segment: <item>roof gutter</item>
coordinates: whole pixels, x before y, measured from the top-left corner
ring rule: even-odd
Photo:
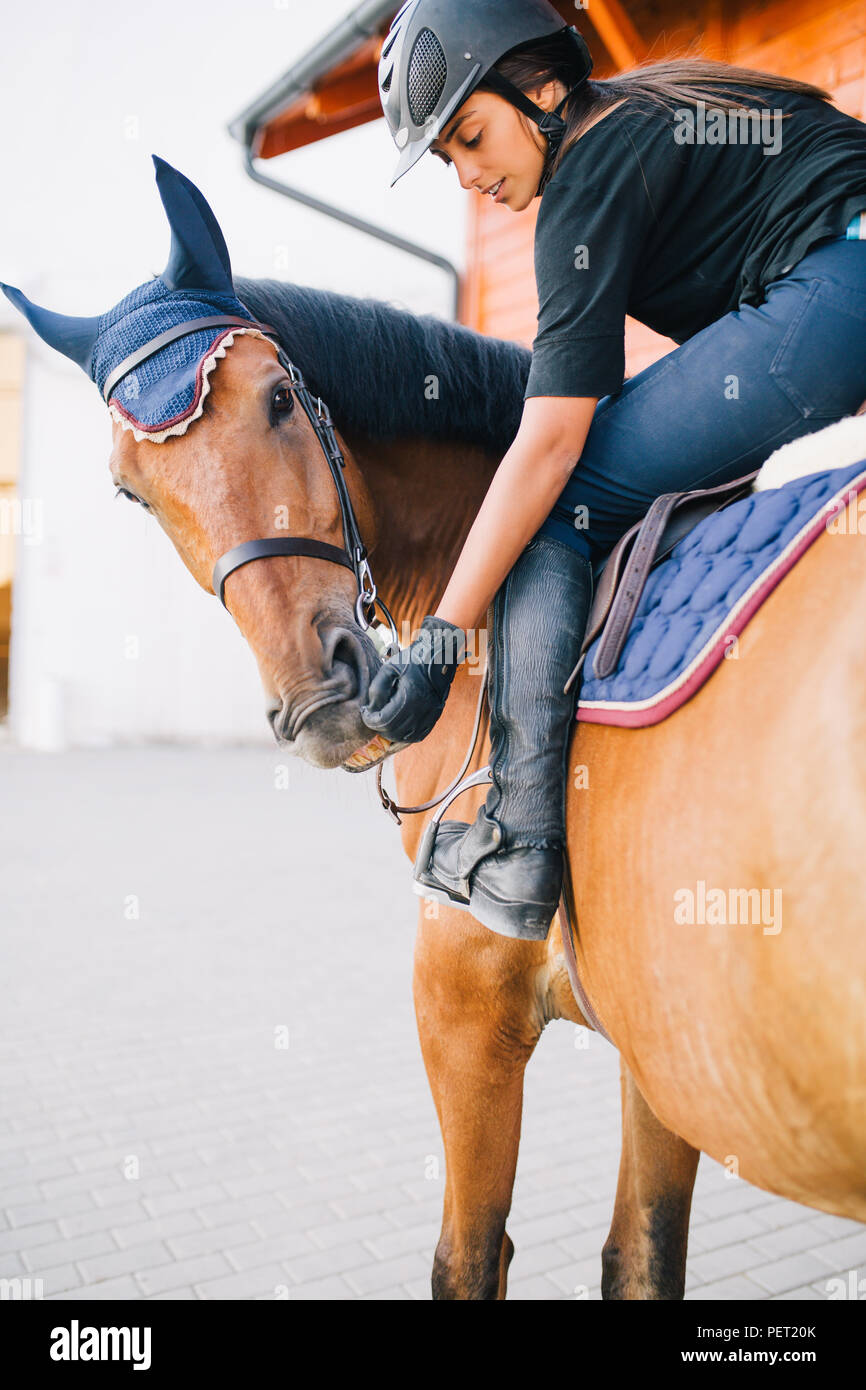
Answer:
[[[374,36],[383,22],[393,14],[396,0],[363,0],[359,5],[229,124],[229,131],[244,147],[244,167],[254,181],[280,194],[437,267],[445,272],[452,281],[451,310],[453,318],[458,318],[461,286],[461,272],[450,260],[424,247],[261,172],[255,165],[254,146],[259,129],[288,105],[308,93],[319,78],[353,54],[362,42]]]

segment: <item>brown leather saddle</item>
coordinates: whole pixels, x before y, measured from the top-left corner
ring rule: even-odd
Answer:
[[[620,537],[607,558],[597,582],[585,636],[578,661],[563,689],[567,692],[579,673],[590,645],[600,636],[599,646],[593,661],[593,674],[601,679],[615,670],[651,569],[668,555],[675,545],[704,518],[748,494],[759,469],[712,488],[663,494],[656,498],[645,515]]]

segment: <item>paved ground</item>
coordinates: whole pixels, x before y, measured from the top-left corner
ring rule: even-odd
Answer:
[[[46,1298],[295,1299],[427,1299],[443,1191],[442,1148],[415,1032],[409,985],[416,905],[397,833],[378,806],[373,779],[291,766],[281,790],[277,750],[164,748],[43,755],[0,748],[2,785],[2,1106],[0,1122],[0,1276],[40,1277]],[[509,1295],[525,1299],[600,1298],[600,1252],[612,1211],[619,1141],[617,1057],[600,1039],[562,1023],[550,1027],[528,1069],[524,1133],[510,1231],[517,1247]],[[702,1158],[695,1198],[687,1297],[697,1299],[826,1298],[828,1278],[866,1273],[866,1228],[770,1197]]]

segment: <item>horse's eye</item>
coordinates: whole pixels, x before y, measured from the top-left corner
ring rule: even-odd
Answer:
[[[140,498],[123,487],[118,486],[116,490],[115,497],[123,497],[141,506],[146,511],[150,510],[149,505]]]
[[[294,397],[291,388],[287,385],[283,384],[276,388],[273,394],[272,401],[272,408],[275,414],[279,415],[288,413],[294,409]]]

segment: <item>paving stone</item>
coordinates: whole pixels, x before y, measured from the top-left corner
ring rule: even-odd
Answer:
[[[734,1243],[700,1253],[687,1260],[687,1273],[686,1292],[699,1283],[713,1283],[727,1278],[733,1274],[744,1272],[744,1266],[760,1264],[767,1258],[758,1252],[754,1253],[750,1262],[741,1243]]]
[[[32,1181],[8,1186],[0,1189],[0,1206],[12,1216],[13,1224],[27,1224],[23,1222],[15,1222],[14,1217],[15,1208],[31,1202],[40,1200],[41,1195],[38,1187]]]
[[[50,1296],[51,1299],[122,1301],[142,1299],[143,1295],[133,1279],[129,1275],[119,1278],[85,1284],[80,1287]]]
[[[312,1228],[307,1232],[311,1241],[322,1248],[329,1248],[336,1244],[348,1243],[356,1239],[371,1239],[393,1233],[394,1229],[384,1215],[376,1213],[340,1222],[334,1222],[329,1225]]]
[[[815,1247],[822,1241],[822,1236],[815,1228],[814,1223],[808,1219],[781,1227],[780,1229],[751,1237],[748,1244],[766,1259],[774,1257],[779,1258]]]
[[[866,1277],[866,1228],[859,1232],[850,1234],[831,1241],[813,1243],[814,1253],[831,1265],[834,1269],[863,1267],[862,1272]]]
[[[31,1272],[37,1273],[43,1268],[49,1268],[62,1262],[75,1262],[108,1252],[115,1252],[117,1247],[109,1233],[102,1231],[97,1231],[71,1238],[67,1238],[37,1246],[30,1250],[24,1249],[21,1254]]]
[[[267,1240],[252,1240],[226,1250],[226,1254],[231,1266],[238,1271],[254,1268],[270,1261],[287,1263],[298,1256],[316,1251],[311,1240],[301,1233],[293,1232],[280,1235]]]
[[[411,1250],[428,1251],[432,1261],[440,1231],[440,1223],[437,1221],[416,1226],[397,1229],[365,1240],[365,1244],[377,1259],[385,1259]]]
[[[253,1219],[267,1221],[278,1219],[285,1210],[274,1193],[266,1193],[237,1199],[224,1198],[221,1202],[212,1202],[198,1208],[198,1212],[205,1224],[212,1226],[225,1225],[236,1221]]]
[[[393,1219],[393,1213],[389,1205],[389,1196],[380,1189],[369,1191],[359,1191],[330,1201],[328,1205],[335,1216],[341,1220],[359,1217],[372,1213],[387,1212],[390,1218]],[[417,1218],[417,1206],[413,1205],[412,1214]]]
[[[548,1278],[540,1274],[513,1281],[509,1279],[508,1292],[508,1299],[512,1301],[540,1301],[561,1300],[564,1296],[560,1289]]]
[[[759,1287],[744,1275],[735,1275],[725,1279],[700,1285],[688,1293],[687,1300],[702,1301],[712,1301],[716,1300],[731,1301],[738,1300],[753,1301],[761,1296]]]
[[[40,1270],[39,1277],[43,1282],[43,1297],[48,1298],[53,1295],[81,1287],[83,1282],[79,1269],[73,1264],[69,1263]]]
[[[286,1273],[279,1265],[272,1263],[219,1278],[196,1282],[193,1287],[198,1297],[211,1300],[251,1299],[261,1296],[274,1296],[273,1290],[278,1286],[292,1285]]]
[[[266,1239],[284,1232],[307,1231],[333,1221],[335,1214],[331,1206],[315,1202],[308,1205],[299,1205],[289,1209],[282,1207],[252,1216],[249,1221],[260,1237]]]
[[[19,1253],[25,1247],[32,1249],[41,1244],[45,1244],[57,1238],[61,1233],[58,1223],[54,1221],[46,1221],[28,1227],[24,1230],[19,1229],[13,1230],[0,1234],[0,1256],[9,1253]]]
[[[235,1222],[225,1226],[215,1227],[202,1227],[200,1223],[184,1231],[169,1233],[162,1237],[176,1259],[190,1258],[197,1255],[226,1250],[229,1246],[245,1244],[250,1241],[258,1242],[263,1238],[250,1222]]]
[[[391,1225],[397,1227],[416,1226],[420,1223],[433,1222],[437,1228],[437,1237],[442,1224],[443,1195],[440,1191],[431,1195],[428,1190],[427,1200],[413,1202],[407,1205],[389,1206],[381,1208]]]
[[[514,1221],[509,1223],[509,1228],[514,1245],[529,1246],[540,1242],[551,1243],[564,1238],[570,1234],[576,1234],[582,1229],[577,1222],[562,1213],[556,1213],[541,1217],[534,1218],[527,1221]]]
[[[739,1211],[727,1217],[713,1221],[699,1227],[699,1233],[704,1249],[708,1251],[733,1243],[747,1240],[755,1236],[759,1236],[767,1229],[748,1212]]]
[[[802,1252],[776,1261],[754,1267],[749,1270],[749,1277],[771,1294],[783,1292],[787,1289],[821,1278],[822,1271],[829,1275],[826,1263],[816,1255],[810,1252]]]
[[[423,1280],[415,1279],[408,1281],[403,1285],[413,1301],[432,1301],[432,1296],[431,1283],[429,1278]]]
[[[588,1257],[574,1261],[565,1262],[555,1257],[548,1272],[548,1277],[566,1297],[579,1301],[583,1299],[585,1291],[600,1286],[601,1276],[601,1261],[600,1256],[596,1258]]]
[[[375,1260],[368,1249],[358,1241],[348,1244],[294,1256],[283,1261],[284,1266],[293,1279],[300,1284],[315,1282],[336,1273],[343,1274],[357,1268],[374,1264]]]
[[[327,1278],[309,1282],[292,1288],[290,1294],[290,1301],[345,1301],[356,1300],[359,1296],[338,1276],[334,1275]]]
[[[385,1287],[390,1283],[403,1283],[412,1279],[421,1277],[429,1263],[416,1253],[402,1255],[396,1258],[371,1264],[346,1273],[345,1277],[351,1288],[361,1295],[369,1294]]]
[[[127,1273],[132,1274],[167,1263],[172,1257],[166,1246],[159,1241],[144,1245],[136,1245],[130,1249],[101,1254],[79,1261],[83,1276],[88,1283],[94,1283]]]
[[[814,1220],[819,1214],[816,1210],[784,1199],[763,1194],[763,1200],[760,1204],[749,1207],[749,1214],[764,1225],[768,1231],[777,1231],[788,1225],[799,1224],[806,1220]]]
[[[136,1196],[141,1200],[146,1202],[175,1193],[177,1189],[173,1179],[167,1176],[153,1176],[133,1181],[120,1177],[119,1181],[103,1187],[94,1187],[93,1194],[95,1201],[101,1205],[107,1207],[128,1202],[132,1196]]]
[[[109,1230],[114,1231],[122,1227],[145,1221],[147,1217],[141,1202],[134,1201],[129,1203],[84,1210],[78,1215],[61,1217],[58,1224],[65,1237],[73,1238],[97,1230]]]
[[[94,1203],[89,1193],[78,1192],[55,1198],[48,1202],[42,1198],[37,1202],[30,1203],[23,1206],[9,1208],[7,1214],[9,1218],[10,1226],[22,1230],[22,1239],[28,1225],[37,1224],[47,1216],[60,1220],[82,1213],[93,1213]]]
[[[586,1256],[594,1257],[601,1261],[602,1250],[608,1236],[609,1224],[602,1225],[564,1234],[557,1238],[557,1243],[566,1254],[574,1258]]]
[[[160,1217],[179,1211],[199,1210],[209,1204],[222,1201],[225,1197],[225,1189],[217,1181],[195,1188],[190,1188],[145,1198],[142,1203],[151,1217]]]
[[[232,1273],[231,1267],[223,1254],[211,1253],[184,1260],[163,1264],[155,1268],[140,1271],[135,1276],[145,1296],[154,1296],[188,1286],[191,1293],[193,1284]]]
[[[133,1248],[138,1245],[158,1241],[167,1243],[171,1246],[171,1239],[202,1233],[205,1229],[199,1216],[194,1211],[178,1211],[159,1217],[150,1218],[112,1228],[112,1234],[118,1246],[122,1248]]]
[[[849,1235],[861,1234],[863,1230],[863,1223],[841,1217],[833,1216],[823,1212],[813,1211],[810,1216],[811,1224],[826,1239]]]

